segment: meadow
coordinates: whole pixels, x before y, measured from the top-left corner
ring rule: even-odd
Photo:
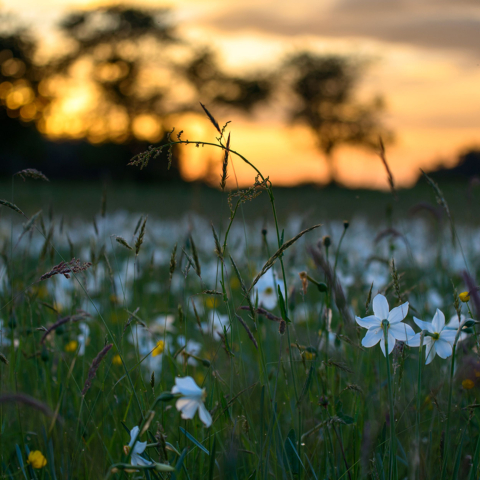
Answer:
[[[479,272],[480,230],[474,219],[474,202],[463,185],[441,189],[427,177],[413,192],[345,192],[335,188],[279,191],[252,165],[252,187],[240,190],[185,193],[168,187],[159,192],[152,185],[133,201],[127,188],[93,193],[81,185],[71,188],[47,182],[31,169],[2,184],[0,219],[0,473],[2,478],[67,479],[127,478],[168,479],[479,479],[480,431],[477,396],[480,380],[476,319],[480,303],[474,279]],[[230,157],[249,162],[231,148],[222,129],[217,139],[204,147],[216,148],[224,161],[219,183],[226,179]],[[149,161],[168,161],[167,152],[150,151],[132,161],[147,170]],[[179,137],[171,137],[184,148],[196,148]]]

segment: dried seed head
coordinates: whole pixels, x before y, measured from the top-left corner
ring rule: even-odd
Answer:
[[[302,282],[302,287],[304,295],[306,295],[307,291],[308,283],[307,273],[304,271],[303,271],[299,273],[299,276]]]
[[[173,248],[170,260],[169,275],[169,283],[171,283],[172,279],[176,266],[176,256],[177,244],[175,244],[174,248]]]
[[[86,262],[82,263],[77,259],[73,258],[69,263],[63,262],[53,267],[49,272],[44,274],[40,277],[40,281],[42,281],[52,277],[58,274],[63,274],[68,280],[70,277],[69,273],[78,273],[87,270],[93,264],[90,262]]]
[[[322,240],[323,246],[328,249],[329,248],[331,244],[331,240],[330,236],[326,235],[322,238]]]
[[[115,236],[115,240],[120,244],[126,248],[130,250],[134,250],[133,249],[127,242],[123,237],[119,236]]]
[[[222,172],[220,186],[223,192],[225,189],[226,185],[226,181],[228,177],[228,160],[230,144],[230,132],[227,139],[227,143],[225,149],[223,161],[222,166]]]
[[[143,221],[140,231],[140,232],[135,243],[135,254],[138,255],[140,248],[143,243],[145,232],[146,223],[148,218],[148,214]]]
[[[96,375],[96,373],[102,361],[105,357],[108,352],[113,346],[113,344],[107,344],[98,354],[93,360],[86,379],[82,393],[83,397],[85,395],[91,386],[92,382]]]
[[[48,182],[49,180],[43,173],[35,169],[31,168],[27,169],[25,169],[14,174],[14,176],[18,175],[25,182],[25,178],[40,179]]]

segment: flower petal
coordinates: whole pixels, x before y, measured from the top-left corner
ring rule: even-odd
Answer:
[[[437,309],[432,321],[432,325],[434,329],[434,332],[440,333],[443,329],[445,325],[445,317],[443,313],[438,309]]]
[[[199,403],[199,416],[200,420],[204,423],[207,428],[211,426],[212,422],[212,418],[210,414],[203,403]]]
[[[435,341],[431,341],[427,346],[426,351],[426,360],[425,364],[428,364],[432,362],[436,354],[435,344],[436,342]]]
[[[447,358],[452,355],[452,345],[448,342],[444,341],[440,339],[435,342],[435,346],[436,352],[440,357],[444,359]]]
[[[395,338],[389,331],[388,334],[388,354],[392,354],[391,353],[395,347],[395,342],[396,344]]]
[[[198,387],[193,378],[189,376],[182,378],[176,376],[175,381],[176,385],[172,389],[172,393],[180,393],[186,396],[200,396],[201,398],[202,392],[202,388]]]
[[[184,398],[177,399],[176,406],[177,410],[182,412],[181,417],[184,419],[192,419],[194,416],[199,406],[200,402],[197,400],[190,398]]]
[[[415,336],[414,330],[408,325],[404,323],[398,323],[389,326],[389,334],[392,334],[395,339],[406,342],[411,337]]]
[[[362,346],[367,347],[371,347],[377,344],[383,337],[383,332],[382,328],[374,327],[370,329],[369,329],[366,334],[364,338],[362,340]]]
[[[148,461],[139,455],[134,453],[132,453],[131,458],[131,464],[134,465],[147,466],[152,464],[152,462]]]
[[[413,347],[419,347],[420,345],[420,340],[421,332],[419,332],[412,337],[408,338],[406,342],[408,346]],[[424,345],[425,343],[425,337],[424,339]]]
[[[135,426],[130,432],[130,437],[129,447],[133,447],[132,446],[135,441],[135,440],[139,433],[139,426]]]
[[[456,336],[457,330],[445,330],[444,328],[440,334],[440,339],[438,340],[444,341],[449,343],[453,346],[454,341]]]
[[[373,300],[373,307],[374,315],[381,320],[386,319],[388,318],[389,312],[389,307],[387,299],[383,295],[379,294],[377,294]]]
[[[388,354],[390,354],[393,350],[395,347],[395,339],[390,333],[388,336]],[[383,353],[385,356],[385,342],[383,336],[382,339],[380,341],[380,346]]]
[[[458,317],[458,315],[454,315],[450,320],[446,326],[446,328],[453,328],[458,329],[460,324]],[[461,321],[462,323],[465,319],[465,317],[462,313],[461,315]]]
[[[413,317],[414,321],[418,327],[422,329],[422,330],[426,330],[432,333],[434,333],[434,330],[432,325],[430,322],[426,322],[419,319],[415,317]]]
[[[356,322],[361,326],[368,329],[373,327],[377,327],[381,326],[381,320],[377,317],[372,315],[364,318],[356,317],[355,318]]]
[[[385,351],[385,344],[383,336],[382,339],[380,341],[380,347],[384,356],[386,356]]]
[[[144,452],[146,448],[147,444],[147,442],[141,442],[137,441],[135,445],[133,450],[132,455],[133,457],[133,454],[140,454]]]
[[[402,321],[407,315],[409,306],[409,302],[405,302],[405,303],[399,306],[392,309],[389,313],[387,318],[390,324],[394,324]]]

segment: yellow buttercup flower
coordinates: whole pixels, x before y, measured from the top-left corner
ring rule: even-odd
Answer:
[[[120,356],[121,355],[117,354],[113,357],[112,363],[117,366],[121,366],[122,365],[122,361]]]
[[[470,299],[469,291],[468,293],[467,291],[459,294],[459,299],[463,302],[465,303],[469,301]]]
[[[474,386],[474,382],[472,380],[468,379],[467,379],[463,381],[462,380],[462,384],[463,388],[469,390],[473,388]]]
[[[76,351],[78,347],[78,342],[75,340],[71,340],[65,347],[65,351],[70,353]]]
[[[216,308],[216,307],[218,304],[217,299],[213,297],[208,297],[205,301],[207,308],[211,309]]]
[[[314,359],[315,358],[315,354],[311,352],[307,351],[305,351],[304,350],[303,355],[305,359],[305,360],[310,361]]]
[[[47,463],[46,459],[40,451],[36,450],[37,451],[31,451],[29,454],[27,462],[29,464],[34,468],[36,469],[40,469],[44,467]]]
[[[159,340],[156,345],[152,352],[152,357],[158,356],[159,355],[163,353],[165,344],[163,340]]]

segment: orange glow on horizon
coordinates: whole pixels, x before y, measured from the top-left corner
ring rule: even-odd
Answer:
[[[136,0],[126,1],[108,0],[4,0],[3,7],[9,11],[49,17],[56,9],[62,14],[80,9],[88,10],[107,5],[127,4],[139,7],[172,7],[180,36],[199,46],[213,45],[226,72],[242,73],[273,67],[285,56],[306,48],[318,53],[346,54],[373,60],[364,75],[358,94],[360,100],[370,99],[378,93],[386,100],[385,124],[395,133],[396,143],[387,146],[387,158],[398,186],[410,187],[417,180],[420,168],[430,169],[440,164],[452,167],[461,151],[480,146],[479,114],[480,108],[480,67],[476,56],[468,48],[456,50],[447,45],[436,48],[410,42],[409,31],[405,33],[405,41],[395,41],[389,37],[348,34],[340,35],[312,31],[291,33],[289,29],[302,22],[311,25],[310,10],[322,18],[331,6],[342,7],[341,0],[329,0],[320,5],[314,0],[299,0],[298,5],[281,2],[288,18],[277,15],[279,24],[262,15],[274,4],[269,0],[246,0],[242,3],[217,0]],[[5,82],[0,85],[0,99],[18,110],[23,121],[38,120],[40,112],[46,116],[38,123],[40,131],[52,139],[69,138],[86,138],[93,143],[125,141],[133,133],[138,139],[153,143],[160,139],[164,130],[176,126],[175,132],[185,130],[182,138],[215,142],[216,132],[202,113],[171,116],[167,122],[154,115],[139,115],[131,121],[124,110],[104,105],[91,80],[93,74],[105,81],[112,81],[124,75],[126,65],[103,63],[95,73],[88,64],[78,65],[70,83],[59,79],[40,86],[40,93],[46,97],[54,90],[62,98],[46,108],[31,99],[27,86]],[[327,182],[329,170],[322,154],[316,149],[314,136],[302,125],[289,126],[279,120],[278,107],[264,106],[249,120],[241,116],[229,115],[227,119],[218,118],[219,123],[231,119],[232,148],[246,157],[277,185]],[[359,148],[343,147],[334,153],[336,180],[349,187],[388,188],[385,171],[377,154]],[[220,148],[182,146],[181,173],[186,181],[203,180],[218,187],[222,157]],[[228,179],[230,186],[247,186],[253,183],[256,174],[238,158],[233,157]],[[142,92],[175,81],[171,73],[156,70],[142,77]],[[243,9],[253,12],[244,25],[237,28],[224,27],[216,18],[235,19],[235,11]],[[4,65],[12,71],[23,66],[13,61]],[[187,98],[188,93],[179,85],[180,97]]]

